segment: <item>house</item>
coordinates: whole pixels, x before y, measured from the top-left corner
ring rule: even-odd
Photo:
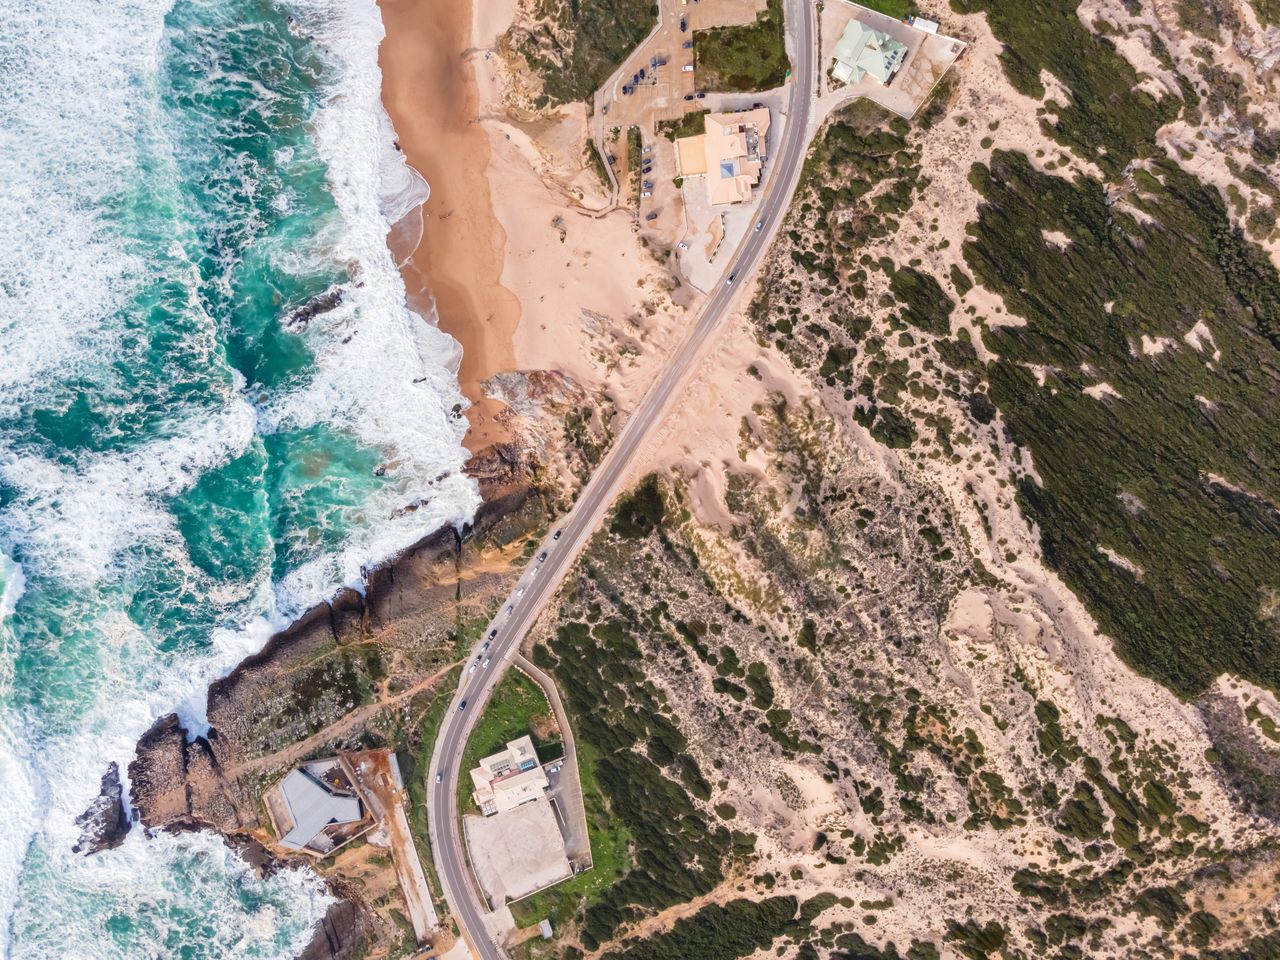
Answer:
[[[710,203],[714,206],[740,203],[749,200],[753,189],[759,182],[764,160],[767,156],[767,135],[770,124],[770,112],[766,106],[748,110],[725,113],[707,113],[704,119],[704,133],[677,141],[677,159],[680,177],[705,176]]]
[[[343,764],[335,758],[305,764],[293,770],[269,790],[264,797],[281,845],[290,849],[316,854],[326,854],[362,833],[366,816],[364,807]]]
[[[478,766],[469,772],[474,785],[473,798],[483,814],[487,816],[506,811],[542,797],[549,785],[546,773],[539,763],[531,738],[527,736],[508,742],[504,750],[480,760]]]
[[[880,31],[874,30],[858,20],[851,20],[846,26],[835,46],[833,53],[834,64],[831,73],[835,80],[845,83],[857,84],[866,76],[870,76],[886,86],[893,76],[902,66],[909,50],[905,44]]]

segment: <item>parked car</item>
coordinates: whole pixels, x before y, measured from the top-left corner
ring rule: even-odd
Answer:
[[[694,65],[692,63],[684,65],[681,69],[685,73],[692,73],[695,69]]]
[[[655,70],[660,67],[667,65],[668,61],[664,58],[658,58],[653,65]]]
[[[497,636],[498,631],[495,627],[495,629],[491,630],[488,636],[488,640],[491,641]]]
[[[685,41],[682,45],[682,49],[693,49],[693,41],[691,40],[689,41]]]
[[[489,649],[490,645],[490,641],[486,641],[483,645],[482,647],[482,651],[486,651]]]
[[[642,80],[646,78],[646,68],[641,68],[638,73],[638,77]]]
[[[481,663],[482,668],[487,668],[491,662],[491,658],[485,658],[482,664]]]
[[[656,68],[658,64],[658,59],[655,57],[651,57],[650,64],[650,68]]]
[[[658,212],[652,212],[647,214],[645,218],[646,221],[651,221],[656,220],[658,216]]]
[[[557,529],[553,535],[553,540],[558,541],[561,537],[563,533],[563,529]]]
[[[648,191],[652,190],[653,185],[652,181],[645,180],[643,183],[643,188]]]
[[[516,594],[517,598],[523,596],[526,587],[522,586],[517,589]]]
[[[699,91],[694,94],[697,99],[703,99],[706,95],[705,91]]]
[[[543,562],[547,559],[548,555],[548,551],[543,551],[538,558],[539,562]]]
[[[633,86],[637,84],[640,78],[640,74],[633,74],[631,82]]]
[[[681,17],[680,22],[680,29],[682,33],[687,31],[687,22],[685,17]]]
[[[632,92],[632,87],[628,85],[623,85],[622,90],[623,95],[630,95]]]
[[[691,101],[695,99],[694,94],[687,94],[682,98],[686,101]]]
[[[506,615],[510,616],[513,612],[513,605],[508,605],[506,609]]]
[[[679,249],[684,250],[689,250],[689,243],[682,241],[678,243]]]
[[[468,671],[469,674],[474,674],[478,667],[478,663],[473,663],[470,667]]]
[[[645,145],[642,149],[642,153],[649,153],[653,150],[651,145]]]
[[[650,198],[652,195],[650,191],[644,191],[640,194],[642,198]]]

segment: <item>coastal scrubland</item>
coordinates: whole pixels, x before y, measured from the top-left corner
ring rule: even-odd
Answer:
[[[780,86],[789,74],[790,65],[785,46],[785,29],[784,14],[781,0],[768,0],[768,4],[752,24],[727,26],[695,31],[694,38],[699,87],[706,90],[737,92],[762,91]]]
[[[536,15],[523,18],[514,25],[504,42],[511,51],[521,56],[541,82],[541,90],[533,102],[540,109],[557,104],[590,99],[593,93],[656,24],[658,9],[653,0],[552,0],[539,6]]]

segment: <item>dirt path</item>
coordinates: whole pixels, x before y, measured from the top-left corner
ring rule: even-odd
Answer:
[[[278,767],[296,764],[321,745],[348,733],[383,710],[396,705],[432,687],[459,663],[450,663],[437,672],[398,694],[388,695],[384,688],[380,688],[378,699],[351,711],[338,721],[322,729],[316,733],[281,750],[226,767],[225,774],[229,779],[237,779],[247,774],[255,774]]]

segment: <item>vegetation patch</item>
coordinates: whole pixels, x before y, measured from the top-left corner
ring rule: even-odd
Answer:
[[[544,106],[589,99],[595,91],[654,27],[658,6],[650,0],[546,0],[538,6],[539,18],[532,27],[512,28],[505,41],[514,46],[544,83],[539,105]]]
[[[1045,558],[1086,602],[1132,666],[1187,696],[1200,692],[1224,670],[1275,688],[1280,684],[1280,654],[1276,624],[1258,615],[1265,596],[1280,585],[1273,549],[1280,530],[1280,353],[1280,278],[1262,253],[1231,227],[1218,194],[1172,164],[1158,164],[1125,199],[1142,219],[1107,199],[1101,184],[1088,178],[1074,182],[1034,172],[1025,156],[1001,152],[970,176],[985,198],[964,255],[980,281],[1028,321],[1025,327],[1001,327],[987,335],[988,345],[1000,358],[990,369],[991,394],[1017,441],[1031,450],[1043,487],[1027,477],[1019,484],[1023,508],[1040,527]],[[1133,347],[1142,335],[1167,338],[1174,345],[1152,357]],[[1026,240],[1057,229],[1072,239],[1066,248]],[[1114,563],[1100,545],[1132,560],[1133,569]],[[1112,394],[1089,395],[1084,388],[1105,382]],[[1039,384],[1029,366],[1048,371]]]
[[[1065,86],[1070,94],[1068,104],[1047,104],[1052,120],[1042,121],[1047,133],[1111,175],[1119,174],[1132,158],[1154,152],[1152,146],[1156,129],[1176,116],[1181,105],[1177,97],[1167,96],[1158,100],[1140,88],[1136,70],[1108,39],[1089,31],[1078,15],[1079,0],[1042,0],[1036,3],[1010,3],[1003,0],[952,0],[953,8],[962,13],[985,12],[992,31],[1004,46],[1000,58],[1009,80],[1018,91],[1039,100],[1047,94],[1040,75],[1045,70]]]
[[[797,910],[797,899],[791,896],[778,896],[759,901],[737,899],[723,905],[714,904],[704,907],[692,916],[679,919],[671,930],[605,954],[606,960],[735,960],[766,948],[791,925]]]
[[[790,70],[790,64],[785,48],[784,16],[781,0],[769,0],[766,10],[758,15],[754,24],[719,27],[695,33],[695,45],[698,83],[701,89],[734,92],[747,92],[769,90],[783,85]]]

